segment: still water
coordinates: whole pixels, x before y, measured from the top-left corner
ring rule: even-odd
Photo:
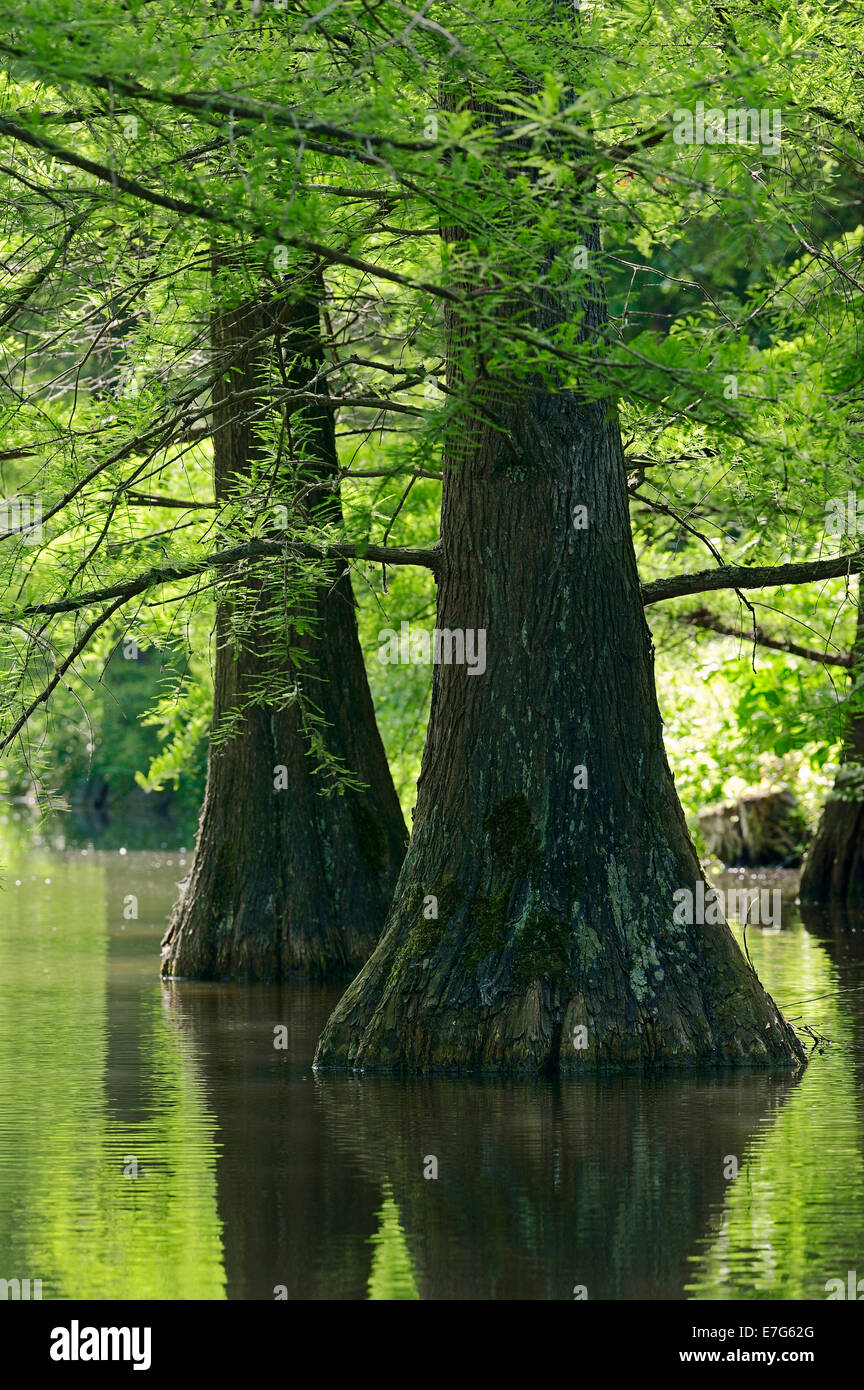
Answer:
[[[833,1041],[796,1082],[761,1075],[589,1081],[410,1080],[313,1075],[310,1064],[317,1036],[340,990],[304,986],[164,985],[158,979],[159,938],[186,864],[178,854],[11,851],[5,853],[0,898],[0,1278],[42,1278],[43,1299],[293,1299],[572,1299],[578,1286],[592,1299],[825,1299],[825,1281],[864,1267],[864,929],[801,923],[786,897],[782,931],[747,930],[753,964],[781,1007]],[[287,1048],[273,1047],[278,1027],[287,1029]],[[438,1179],[423,1178],[435,1156]]]

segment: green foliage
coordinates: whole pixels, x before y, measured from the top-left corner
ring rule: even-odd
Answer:
[[[857,550],[858,534],[825,535],[826,507],[861,483],[860,315],[861,15],[827,3],[781,13],[734,0],[721,8],[628,0],[575,13],[568,3],[437,5],[429,12],[344,0],[313,14],[298,5],[214,8],[183,0],[129,0],[117,25],[94,0],[0,4],[3,135],[15,148],[3,169],[0,493],[42,500],[43,543],[0,535],[0,732],[10,793],[51,806],[79,780],[88,718],[98,729],[93,763],[149,792],[199,790],[210,708],[215,607],[229,613],[236,645],[264,633],[275,659],[245,701],[299,709],[313,759],[333,793],[358,785],[330,747],[304,664],[316,588],[334,580],[333,547],[349,547],[361,641],[385,746],[406,811],[412,807],[430,691],[430,668],[377,661],[380,629],[434,621],[435,583],[427,569],[368,562],[370,545],[430,547],[438,535],[442,475],[456,466],[467,405],[491,378],[513,393],[537,383],[607,400],[620,414],[632,485],[632,519],[642,580],[724,564],[771,565]],[[727,590],[710,598],[712,616],[743,631],[741,641],[683,623],[692,601],[649,608],[670,755],[688,811],[727,792],[732,781],[797,780],[812,805],[825,789],[850,705],[846,670],[747,646],[753,613],[771,634],[830,654],[851,650],[855,613],[844,582],[758,592],[751,612]],[[265,296],[278,319],[259,374],[264,406],[237,398],[233,423],[251,436],[252,467],[216,500],[212,473],[214,380],[233,381],[236,364],[212,351],[213,319]],[[176,653],[171,686],[152,688],[144,705],[123,687],[135,733],[98,712],[100,671],[124,629],[145,649]],[[701,102],[722,111],[780,112],[783,134],[776,148],[738,141],[677,143],[675,120]],[[318,305],[321,355],[313,374],[290,326],[300,291]],[[340,507],[313,470],[320,415],[335,421]],[[511,457],[493,485],[517,488],[543,460]],[[444,367],[444,312],[459,317],[464,351]],[[548,332],[541,327],[550,296],[569,305]],[[228,739],[245,709],[241,704],[213,733]]]

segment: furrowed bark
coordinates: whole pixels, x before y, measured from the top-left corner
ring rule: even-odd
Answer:
[[[627,478],[618,422],[608,403],[584,401],[571,391],[497,381],[481,402],[506,428],[495,430],[467,416],[445,466],[437,627],[487,631],[487,670],[471,676],[466,665],[437,665],[412,837],[382,941],[333,1013],[318,1045],[316,1067],[395,1071],[578,1071],[608,1067],[799,1066],[801,1046],[745,960],[726,924],[686,925],[673,921],[673,894],[703,879],[666,761],[653,677],[653,650],[644,616],[628,514]],[[580,305],[536,293],[520,321],[545,334]],[[454,390],[461,374],[463,328],[452,313],[448,315],[450,374]],[[585,334],[593,333],[606,309],[598,298],[581,304]],[[576,505],[587,506],[588,529],[573,526]],[[578,787],[574,768],[585,765],[588,787]]]
[[[833,789],[823,808],[814,838],[806,856],[799,888],[799,899],[804,904],[857,909],[864,907],[864,714],[857,696],[857,705],[849,714],[842,754]],[[853,671],[859,678],[864,666],[864,607],[860,578],[856,634],[853,650]]]
[[[344,564],[337,562],[311,601],[312,631],[295,631],[287,614],[284,641],[275,643],[262,611],[278,600],[279,579],[263,567],[249,571],[245,598],[259,604],[260,622],[253,616],[241,640],[236,640],[227,603],[218,610],[213,728],[238,708],[243,711],[233,738],[211,746],[205,799],[191,873],[163,942],[163,975],[207,979],[275,980],[298,974],[332,976],[355,971],[371,952],[384,921],[408,838],[377,726],[358,638],[353,592]],[[251,473],[260,446],[248,421],[223,403],[233,390],[263,389],[272,342],[247,350],[243,346],[273,320],[274,309],[261,303],[213,316],[214,353],[233,353],[235,365],[214,391],[214,467],[217,500],[226,500]],[[292,410],[287,423],[290,437],[304,439],[304,509],[318,517],[339,515],[339,500],[331,485],[338,468],[332,412],[307,405]],[[317,771],[299,706],[248,702],[252,689],[297,679],[325,719],[325,745],[367,788],[325,796],[326,778]],[[297,295],[279,332],[287,373],[301,389],[314,377],[322,362],[316,297],[307,293]],[[293,513],[302,507],[296,492],[273,496]],[[303,649],[306,660],[296,662],[287,648]]]

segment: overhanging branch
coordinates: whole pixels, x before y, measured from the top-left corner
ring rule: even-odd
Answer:
[[[815,582],[859,573],[864,567],[864,552],[844,554],[827,560],[758,567],[736,566],[720,566],[715,569],[654,580],[641,586],[643,604],[647,606],[655,602],[712,591],[735,589],[756,589]]]
[[[129,580],[54,601],[29,605],[20,616],[51,616],[73,612],[115,599],[123,603],[155,587],[184,580],[213,569],[228,568],[244,561],[283,556],[290,558],[317,560],[362,559],[391,566],[400,565],[416,565],[437,572],[439,561],[438,545],[430,549],[373,545],[364,548],[355,544],[337,544],[324,548],[282,541],[253,540],[209,555],[198,561],[152,568]]]
[[[674,613],[676,621],[739,640],[743,643],[755,643],[766,648],[790,654],[818,663],[851,669],[854,663],[853,658],[849,653],[833,653],[801,645],[790,640],[767,633],[760,625],[748,630],[728,622],[704,608],[685,613]]]

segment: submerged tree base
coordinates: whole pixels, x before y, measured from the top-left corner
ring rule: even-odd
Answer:
[[[633,1069],[664,1070],[751,1066],[790,1070],[806,1062],[804,1048],[750,968],[725,923],[690,924],[673,920],[673,896],[686,861],[694,882],[702,877],[694,853],[682,834],[677,867],[673,855],[647,855],[645,865],[654,880],[651,893],[630,894],[628,880],[640,866],[607,860],[603,893],[594,863],[582,874],[542,858],[524,798],[511,797],[497,830],[495,813],[487,817],[488,840],[471,876],[487,880],[486,891],[461,890],[456,879],[431,889],[440,917],[427,921],[423,905],[431,900],[412,889],[423,844],[416,841],[409,853],[386,935],[329,1020],[316,1054],[315,1068],[392,1072],[572,1073]]]
[[[641,1011],[635,997],[608,998],[608,1024],[582,993],[571,993],[547,982],[536,982],[523,994],[508,996],[491,1005],[458,1006],[459,982],[455,980],[432,1011],[428,992],[420,985],[413,999],[387,989],[371,1021],[358,1016],[356,994],[350,989],[323,1035],[315,1057],[316,1070],[354,1070],[390,1073],[473,1073],[526,1074],[632,1070],[691,1070],[711,1068],[758,1067],[788,1071],[803,1065],[807,1059],[797,1039],[766,996],[765,1023],[755,1029],[749,1019],[756,1003],[756,992],[739,983],[726,998],[723,1018],[712,1018],[697,1000],[689,1013],[677,1001],[656,1013]],[[629,1015],[630,1027],[621,1023]]]
[[[796,1069],[805,1061],[801,1044],[759,982],[723,920],[681,920],[676,897],[704,882],[665,756],[653,665],[630,524],[627,473],[616,410],[605,400],[585,399],[538,375],[518,381],[484,376],[456,311],[448,312],[448,386],[464,388],[462,413],[446,437],[436,623],[439,631],[484,631],[487,664],[475,677],[459,663],[436,665],[413,833],[382,940],[331,1016],[318,1045],[316,1067],[391,1071],[582,1072],[601,1069],[757,1066]],[[523,308],[533,327],[546,334],[577,316],[587,337],[606,315],[599,297],[575,302],[538,288]],[[600,248],[594,230],[585,243]]]
[[[204,980],[277,981],[293,977],[346,978],[368,959],[384,924],[408,835],[378,729],[359,640],[351,579],[337,564],[308,591],[288,597],[286,576],[249,564],[217,611],[213,722],[205,797],[189,879],[162,942],[162,976]],[[217,500],[231,502],[256,482],[264,448],[246,416],[236,410],[234,394],[258,396],[266,403],[273,383],[293,382],[300,398],[323,364],[318,296],[296,284],[289,304],[255,298],[212,317],[214,360],[222,369],[214,384],[214,475]],[[294,514],[340,522],[337,455],[332,411],[296,405],[281,420],[294,433],[297,475],[282,480],[277,495]],[[350,773],[350,783],[337,789],[333,766]],[[283,361],[274,347],[278,318]]]
[[[805,904],[854,909],[864,908],[864,801],[839,799],[835,794],[824,806],[816,834],[806,857],[799,888],[799,900]],[[837,778],[840,784],[843,769]]]

